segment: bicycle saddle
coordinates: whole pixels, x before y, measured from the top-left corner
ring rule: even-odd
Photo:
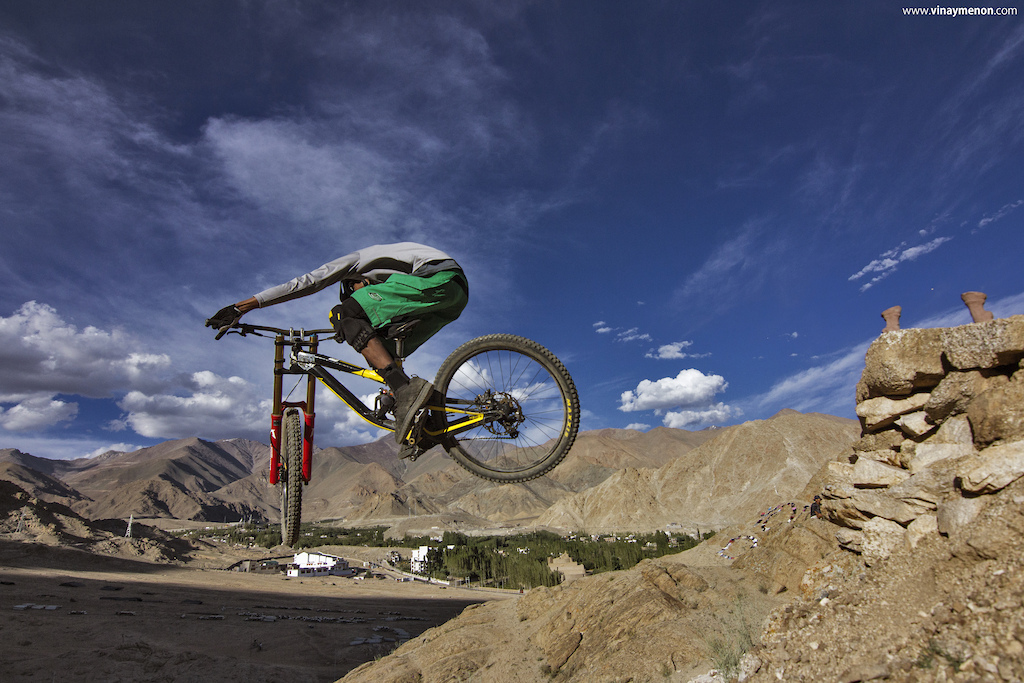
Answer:
[[[404,340],[421,321],[420,319],[411,319],[411,320],[392,322],[380,328],[381,334],[387,339],[397,341]]]

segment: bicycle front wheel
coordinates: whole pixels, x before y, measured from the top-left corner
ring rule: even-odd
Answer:
[[[279,484],[281,488],[281,526],[282,544],[293,548],[298,539],[301,522],[302,488],[302,423],[300,411],[295,408],[288,408],[283,416],[280,441],[282,469]]]
[[[439,369],[434,388],[444,396],[446,409],[444,417],[447,427],[457,430],[459,422],[465,423],[467,415],[482,414],[482,418],[469,429],[449,434],[442,442],[449,454],[463,467],[481,478],[502,483],[524,482],[542,476],[561,462],[573,444],[578,430],[580,408],[576,388],[566,368],[549,350],[531,340],[508,334],[494,334],[471,340],[454,351]]]

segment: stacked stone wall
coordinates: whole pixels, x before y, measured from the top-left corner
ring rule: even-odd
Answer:
[[[986,503],[986,499],[1024,475],[1024,315],[949,328],[893,330],[883,332],[867,351],[862,379],[858,385],[856,411],[862,423],[862,435],[845,459],[830,464],[824,487],[822,510],[831,521],[844,527],[837,536],[844,547],[862,553],[868,562],[887,556],[898,543],[914,546],[929,533],[952,536],[969,524]]]

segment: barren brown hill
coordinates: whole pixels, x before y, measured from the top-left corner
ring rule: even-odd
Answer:
[[[31,544],[68,547],[103,555],[137,558],[159,563],[176,563],[185,560],[192,548],[188,542],[175,539],[160,530],[141,524],[133,524],[132,537],[126,537],[127,526],[120,520],[87,520],[62,504],[43,501],[8,481],[0,481],[0,534],[5,540]]]
[[[719,431],[703,444],[673,459],[658,469],[630,468],[621,470],[599,485],[557,502],[537,523],[549,527],[593,532],[626,529],[641,530],[656,529],[675,524],[689,530],[719,529],[742,521],[762,510],[800,495],[813,474],[851,444],[859,433],[858,422],[832,416],[784,411],[769,419],[749,422]]]
[[[736,474],[739,451],[731,458],[716,451],[695,457],[691,454],[710,443],[728,443],[731,449],[764,447],[744,441],[725,441],[739,427],[695,432],[658,427],[646,433],[629,430],[604,429],[580,434],[567,458],[549,475],[525,484],[499,485],[471,476],[438,447],[414,461],[399,459],[394,441],[386,437],[361,446],[319,449],[314,455],[312,480],[303,492],[303,516],[306,521],[337,520],[362,524],[394,524],[411,515],[452,515],[491,526],[529,526],[537,523],[572,528],[593,524],[601,528],[631,530],[681,521],[670,507],[664,516],[635,514],[636,510],[665,503],[657,497],[666,494],[681,500],[695,491],[704,494],[708,475],[728,483]],[[212,442],[186,438],[129,453],[110,452],[94,458],[55,462],[10,450],[0,452],[0,459],[27,469],[8,475],[13,479],[43,492],[45,476],[68,487],[64,501],[91,518],[164,517],[199,521],[278,520],[280,492],[266,482],[270,447],[243,439]],[[787,462],[768,459],[773,473],[762,478],[776,482],[805,476],[799,456]],[[778,429],[809,430],[796,413],[790,424],[777,417]],[[692,489],[676,491],[670,482],[676,476],[695,483]],[[821,429],[820,442],[836,437],[841,444],[847,436]],[[729,522],[698,517],[704,529]],[[807,439],[795,433],[788,438],[797,445]],[[601,506],[614,511],[610,516],[598,511]]]
[[[61,476],[64,481],[89,497],[96,498],[123,485],[140,481],[161,479],[181,485],[184,490],[194,492],[210,492],[248,475],[254,470],[250,453],[233,448],[230,452],[217,443],[207,442],[196,437],[168,442],[126,453],[121,453],[93,462],[91,467],[82,467]]]
[[[14,483],[35,497],[48,502],[54,502],[69,506],[76,503],[87,500],[81,493],[68,486],[58,479],[16,462],[0,462],[0,479]]]

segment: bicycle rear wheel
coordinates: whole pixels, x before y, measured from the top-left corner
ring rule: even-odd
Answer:
[[[454,351],[439,369],[434,388],[444,396],[446,408],[444,419],[449,426],[465,419],[466,412],[484,412],[485,418],[470,429],[447,437],[442,443],[450,455],[463,467],[481,478],[502,483],[524,482],[542,476],[561,462],[575,440],[579,425],[579,399],[572,379],[565,367],[549,350],[531,340],[508,334],[494,334],[471,340]]]
[[[301,522],[302,488],[302,421],[300,411],[295,408],[288,408],[283,415],[280,441],[282,470],[279,482],[281,489],[281,528],[282,544],[293,548],[298,539]]]

